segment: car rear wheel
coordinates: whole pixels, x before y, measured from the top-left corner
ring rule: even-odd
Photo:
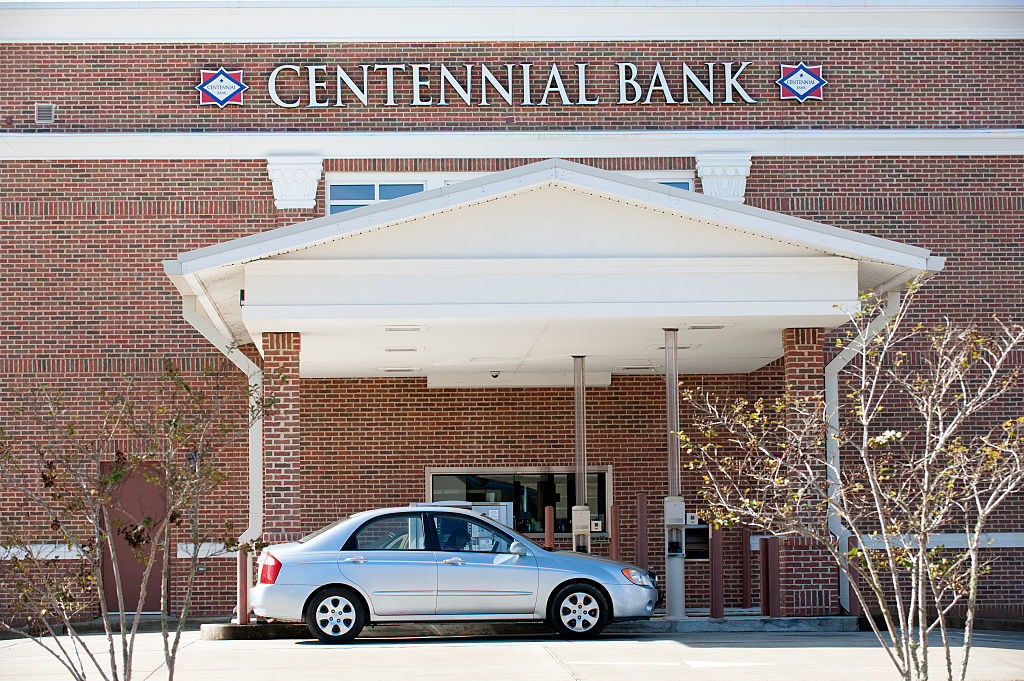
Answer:
[[[358,636],[366,621],[365,609],[361,600],[352,590],[342,587],[328,587],[315,594],[311,600],[306,615],[306,622],[309,629],[322,643],[331,644],[347,643]]]
[[[566,638],[581,639],[596,637],[606,626],[610,617],[610,609],[607,599],[599,589],[588,584],[577,583],[567,585],[559,590],[552,601],[549,615],[552,626],[558,634]]]

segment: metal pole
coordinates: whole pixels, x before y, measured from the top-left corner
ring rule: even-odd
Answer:
[[[620,560],[621,554],[620,519],[620,513],[618,504],[612,504],[609,510],[608,526],[609,540],[609,556],[614,560]]]
[[[742,599],[741,603],[743,608],[750,608],[752,604],[751,560],[751,552],[750,545],[751,533],[749,529],[745,527],[742,532],[741,560],[742,568]]]
[[[544,543],[545,548],[552,549],[554,548],[555,524],[555,510],[554,506],[549,505],[545,507],[544,524],[544,532],[545,536]]]
[[[636,503],[636,521],[637,529],[635,549],[634,554],[635,560],[635,564],[646,570],[649,564],[648,557],[648,544],[649,540],[648,527],[648,501],[646,493],[641,491],[637,494]]]
[[[665,328],[666,397],[668,470],[668,496],[673,497],[680,496],[680,443],[677,433],[679,432],[678,373],[677,358],[678,330],[674,328]]]
[[[666,417],[667,423],[666,439],[667,451],[668,493],[664,501],[665,511],[665,532],[666,552],[665,585],[666,616],[672,618],[685,617],[685,517],[683,500],[681,494],[680,442],[678,437],[679,421],[677,349],[678,345],[678,328],[664,328],[665,340]]]
[[[710,542],[709,551],[711,574],[710,617],[714,619],[724,618],[724,567],[723,532],[721,528],[709,528],[710,534]]]
[[[237,617],[238,624],[243,625],[249,624],[249,615],[248,592],[250,584],[251,562],[247,551],[242,547],[237,554],[237,606],[238,610]]]
[[[585,356],[573,356],[574,370],[575,441],[575,468],[576,472],[575,481],[575,506],[587,506],[587,488],[586,471],[587,463],[586,440],[585,372]]]

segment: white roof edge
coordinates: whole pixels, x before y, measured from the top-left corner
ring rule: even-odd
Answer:
[[[581,186],[595,192],[688,214],[755,234],[765,234],[806,247],[860,260],[873,260],[915,270],[928,270],[930,254],[928,250],[679,189],[560,159],[550,159],[378,204],[306,221],[179,254],[176,260],[177,268],[165,262],[167,274],[186,275],[214,267],[250,261],[324,242],[444,209],[547,182],[563,182]]]
[[[315,132],[164,132],[0,133],[0,160],[207,159],[265,159],[272,156],[313,155],[328,159],[415,158],[682,157],[708,152],[734,152],[762,156],[1003,156],[1024,154],[1024,128],[913,128],[749,129],[725,130],[676,129],[654,130],[591,130],[586,131],[534,130]]]
[[[0,5],[0,42],[192,42],[398,42],[508,40],[678,40],[683,25],[687,39],[789,40],[800,39],[1007,39],[1024,37],[1021,4],[1016,0],[778,0],[762,3],[752,0],[520,0],[497,2],[482,0],[303,0],[293,3],[240,0],[196,1],[84,0],[80,2],[5,2]]]

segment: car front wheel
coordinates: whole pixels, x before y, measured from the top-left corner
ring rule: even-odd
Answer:
[[[552,626],[558,634],[566,638],[583,639],[596,637],[606,626],[610,617],[610,609],[607,599],[599,589],[587,584],[578,583],[567,585],[559,590],[552,601],[549,615]]]
[[[331,644],[347,643],[358,636],[366,621],[365,609],[361,600],[349,589],[341,587],[329,587],[318,592],[311,600],[306,615],[306,622],[309,629],[322,643]]]

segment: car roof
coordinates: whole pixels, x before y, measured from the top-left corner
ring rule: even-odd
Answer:
[[[481,517],[486,517],[485,514],[472,510],[453,506],[425,504],[419,504],[401,507],[391,507],[372,510],[363,512],[356,515],[363,516],[364,514],[383,515],[394,513],[427,512],[447,512],[466,515],[478,518]]]

